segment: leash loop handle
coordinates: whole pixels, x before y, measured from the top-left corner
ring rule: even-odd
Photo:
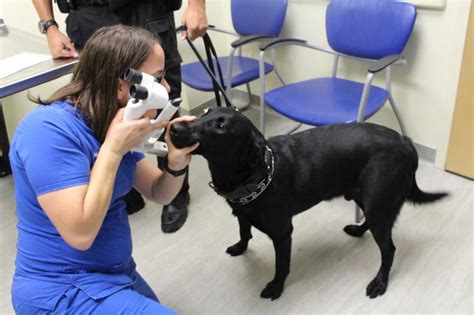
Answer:
[[[193,51],[204,68],[211,78],[215,95],[217,106],[221,106],[221,101],[220,97],[219,92],[221,92],[224,99],[227,107],[231,107],[232,105],[230,100],[225,90],[225,85],[223,77],[222,71],[218,57],[215,49],[211,39],[207,33],[203,37],[204,44],[208,61],[206,65],[206,63],[190,39],[186,36],[186,40]],[[187,28],[184,24],[176,28],[176,32],[180,32],[186,30]],[[220,82],[216,79],[216,72],[214,67],[213,56],[216,64],[219,76]]]

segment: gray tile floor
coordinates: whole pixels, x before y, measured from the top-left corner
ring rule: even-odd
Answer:
[[[471,181],[435,168],[429,163],[421,162],[417,175],[420,187],[426,191],[447,190],[451,192],[451,197],[435,204],[416,207],[410,204],[405,205],[394,229],[394,241],[397,248],[389,286],[385,296],[370,301],[365,295],[365,288],[377,272],[380,262],[379,252],[369,232],[359,240],[350,237],[341,231],[346,224],[353,222],[354,205],[342,199],[322,203],[294,218],[293,250],[291,271],[281,298],[273,302],[259,298],[260,291],[273,276],[274,256],[271,241],[264,235],[255,229],[248,251],[241,257],[229,257],[224,250],[238,239],[238,225],[227,204],[208,187],[210,177],[205,160],[196,156],[192,161],[190,178],[191,188],[190,214],[186,223],[180,231],[170,235],[162,233],[160,227],[161,206],[148,201],[146,208],[130,217],[134,242],[134,255],[139,271],[153,288],[163,303],[183,314],[473,314],[473,199],[474,185]],[[14,268],[16,233],[15,203],[13,194],[14,184],[11,176],[0,180],[0,251],[1,255],[0,302],[0,314],[11,314],[10,289]],[[269,135],[289,129],[291,124],[270,113],[267,128]],[[254,119],[258,117],[257,112],[253,108],[245,113]]]

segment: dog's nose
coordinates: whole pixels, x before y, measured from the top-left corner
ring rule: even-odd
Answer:
[[[181,123],[176,123],[171,125],[170,132],[171,135],[177,135],[184,132],[186,129],[186,127]]]

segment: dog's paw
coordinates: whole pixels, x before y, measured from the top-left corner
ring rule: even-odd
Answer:
[[[387,288],[388,282],[389,281],[384,281],[378,274],[369,284],[367,287],[366,291],[366,295],[371,299],[375,298],[384,294]]]
[[[284,283],[278,282],[274,280],[270,282],[269,282],[266,287],[262,290],[261,295],[260,293],[261,298],[269,298],[272,300],[278,299],[281,295],[283,291],[284,287]]]
[[[238,256],[242,254],[246,251],[247,247],[247,244],[245,244],[241,241],[239,241],[239,242],[227,248],[226,253],[230,254],[232,256]]]
[[[362,237],[362,236],[365,232],[368,229],[364,229],[360,226],[356,225],[348,225],[344,227],[343,231],[349,235],[355,237]]]

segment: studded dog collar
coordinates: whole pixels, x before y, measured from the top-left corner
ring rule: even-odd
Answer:
[[[209,182],[209,186],[218,194],[222,196],[232,203],[243,205],[247,204],[255,200],[258,196],[264,192],[271,182],[273,177],[274,171],[274,155],[270,147],[267,144],[265,155],[265,161],[267,168],[268,175],[260,181],[257,185],[255,190],[242,196],[233,197],[239,193],[235,191],[228,193],[223,192],[214,186],[213,181]]]

